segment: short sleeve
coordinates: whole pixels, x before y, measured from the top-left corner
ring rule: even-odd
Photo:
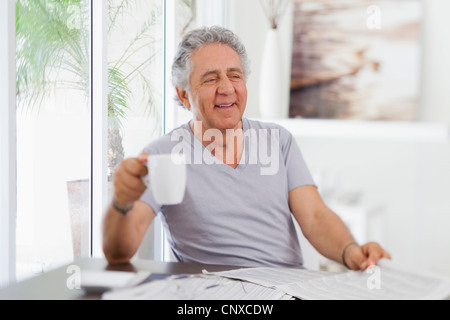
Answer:
[[[289,192],[299,187],[309,185],[316,186],[311,174],[306,163],[304,159],[301,151],[298,145],[293,136],[290,132],[283,128],[282,127],[280,134],[282,152],[287,171],[287,175]]]

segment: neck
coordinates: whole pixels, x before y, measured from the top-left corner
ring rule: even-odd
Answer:
[[[207,128],[204,126],[202,121],[191,120],[189,124],[192,131],[197,139],[206,147],[214,143],[214,146],[226,148],[230,144],[236,145],[235,140],[239,140],[243,139],[243,125],[241,120],[235,128],[220,129],[216,128]]]
[[[206,128],[203,126],[201,121],[191,121],[189,125],[195,136],[213,155],[224,163],[233,167],[236,168],[240,160],[242,154],[244,143],[244,137],[242,121],[239,124],[236,129],[226,129]]]

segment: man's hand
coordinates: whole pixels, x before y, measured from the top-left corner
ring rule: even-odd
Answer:
[[[138,201],[147,188],[146,187],[141,177],[147,175],[148,171],[146,165],[148,154],[143,154],[137,158],[124,160],[116,172],[114,182],[114,202],[107,211],[103,223],[103,250],[106,258],[110,264],[119,264],[128,263],[132,257],[136,254],[148,229],[156,215],[151,207],[145,203]],[[120,206],[125,208],[132,207],[126,215],[122,212],[117,210],[116,206]]]
[[[343,263],[347,265],[350,269],[355,270],[365,270],[372,265],[376,265],[379,259],[384,258],[391,259],[390,254],[383,249],[379,244],[374,242],[371,242],[359,247],[356,243],[349,245],[345,251]]]
[[[142,178],[148,174],[148,170],[145,164],[147,164],[148,154],[144,153],[137,158],[127,159],[123,161],[116,172],[114,182],[114,199],[115,203],[121,206],[126,207],[133,205],[137,201],[138,201],[146,189],[146,186],[142,180]]]

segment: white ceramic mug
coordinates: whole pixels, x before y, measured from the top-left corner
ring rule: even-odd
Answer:
[[[184,156],[179,154],[163,154],[159,155],[149,155],[147,165],[149,173],[143,180],[146,185],[151,190],[156,201],[161,205],[174,205],[179,204],[183,201],[186,187],[186,161]]]

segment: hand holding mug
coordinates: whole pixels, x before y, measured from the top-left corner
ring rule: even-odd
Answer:
[[[147,187],[141,178],[148,174],[148,170],[146,165],[148,156],[148,153],[143,153],[137,158],[127,159],[123,161],[116,172],[114,182],[114,202],[122,207],[127,207],[132,206],[135,202],[139,200],[142,195],[145,191]]]
[[[151,155],[144,153],[137,158],[124,160],[117,171],[114,182],[115,191],[114,196],[115,204],[121,207],[130,207],[141,198],[147,187],[150,188],[155,199],[160,205],[175,205],[183,202],[186,184],[186,162],[184,156],[177,154],[171,154]]]

